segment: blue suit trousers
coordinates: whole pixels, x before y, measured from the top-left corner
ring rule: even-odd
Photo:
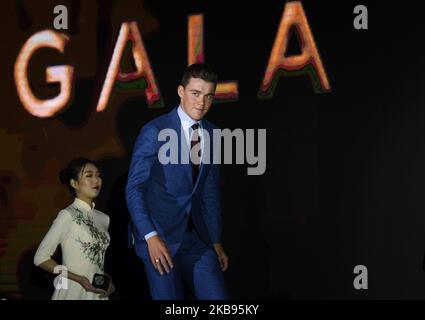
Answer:
[[[155,300],[181,300],[185,299],[184,287],[189,288],[198,300],[225,300],[229,299],[225,286],[223,273],[220,268],[218,257],[214,250],[200,239],[195,228],[191,231],[185,233],[180,247],[173,259],[174,268],[170,270],[169,275],[165,271],[162,277],[152,264],[151,260],[143,259],[146,271],[152,298]]]

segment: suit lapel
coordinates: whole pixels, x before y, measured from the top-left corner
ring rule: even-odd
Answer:
[[[190,182],[192,182],[192,173],[191,162],[187,163],[182,155],[187,155],[187,159],[189,159],[189,151],[184,133],[182,131],[182,127],[180,119],[177,112],[177,106],[169,114],[169,123],[168,127],[176,131],[177,133],[178,139],[179,161],[179,166],[185,170],[185,174]],[[182,157],[185,161],[182,161]]]

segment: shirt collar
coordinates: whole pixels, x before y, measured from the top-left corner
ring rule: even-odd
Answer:
[[[177,111],[182,125],[184,130],[188,130],[193,124],[198,123],[201,127],[201,121],[196,121],[194,120],[189,116],[185,113],[181,106],[179,106]]]
[[[95,208],[95,203],[93,202],[91,207],[84,201],[80,199],[76,198],[75,198],[73,203],[76,207],[85,212],[89,212]]]

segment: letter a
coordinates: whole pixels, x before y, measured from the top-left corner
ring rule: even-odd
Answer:
[[[363,29],[368,29],[368,11],[366,6],[362,5],[357,5],[354,9],[353,13],[358,14],[360,15],[356,16],[353,22],[354,28],[358,30]]]
[[[357,276],[355,277],[353,282],[354,288],[358,290],[363,289],[368,289],[368,272],[366,267],[362,265],[357,265],[354,269],[354,273],[357,274],[360,272],[362,272]]]
[[[136,22],[126,22],[121,25],[121,27],[118,38],[107,74],[101,93],[97,107],[98,112],[104,111],[107,105],[111,95],[113,87],[117,79],[124,83],[132,81],[139,80],[145,90],[146,97],[149,107],[163,107],[163,104],[158,86],[157,86],[145,47]],[[132,44],[132,51],[137,71],[128,74],[120,72],[120,64],[126,44],[130,40]]]
[[[325,92],[331,90],[330,85],[311,31],[304,11],[301,2],[297,1],[287,2],[284,10],[278,32],[271,54],[262,84],[258,93],[258,97],[262,99],[272,98],[280,75],[293,75],[308,74],[312,80],[315,92]],[[290,32],[292,26],[296,27],[295,29],[301,42],[301,54],[287,57],[285,54],[287,49]]]
[[[55,29],[58,30],[67,30],[68,28],[68,11],[66,6],[62,5],[56,5],[53,12],[55,14],[59,14],[59,15],[55,17],[53,24]]]

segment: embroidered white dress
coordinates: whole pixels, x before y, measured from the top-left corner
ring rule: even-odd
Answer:
[[[85,202],[75,197],[74,202],[66,208],[60,211],[57,217],[53,222],[48,232],[40,244],[34,258],[34,262],[37,266],[50,259],[60,243],[62,251],[62,265],[67,267],[68,271],[86,277],[92,283],[94,273],[104,273],[104,264],[105,252],[110,242],[110,237],[108,232],[109,222],[109,216],[99,211],[94,209],[94,203],[92,208]],[[68,289],[57,287],[52,297],[53,300],[99,300],[99,294],[88,292],[78,283],[68,279]]]

